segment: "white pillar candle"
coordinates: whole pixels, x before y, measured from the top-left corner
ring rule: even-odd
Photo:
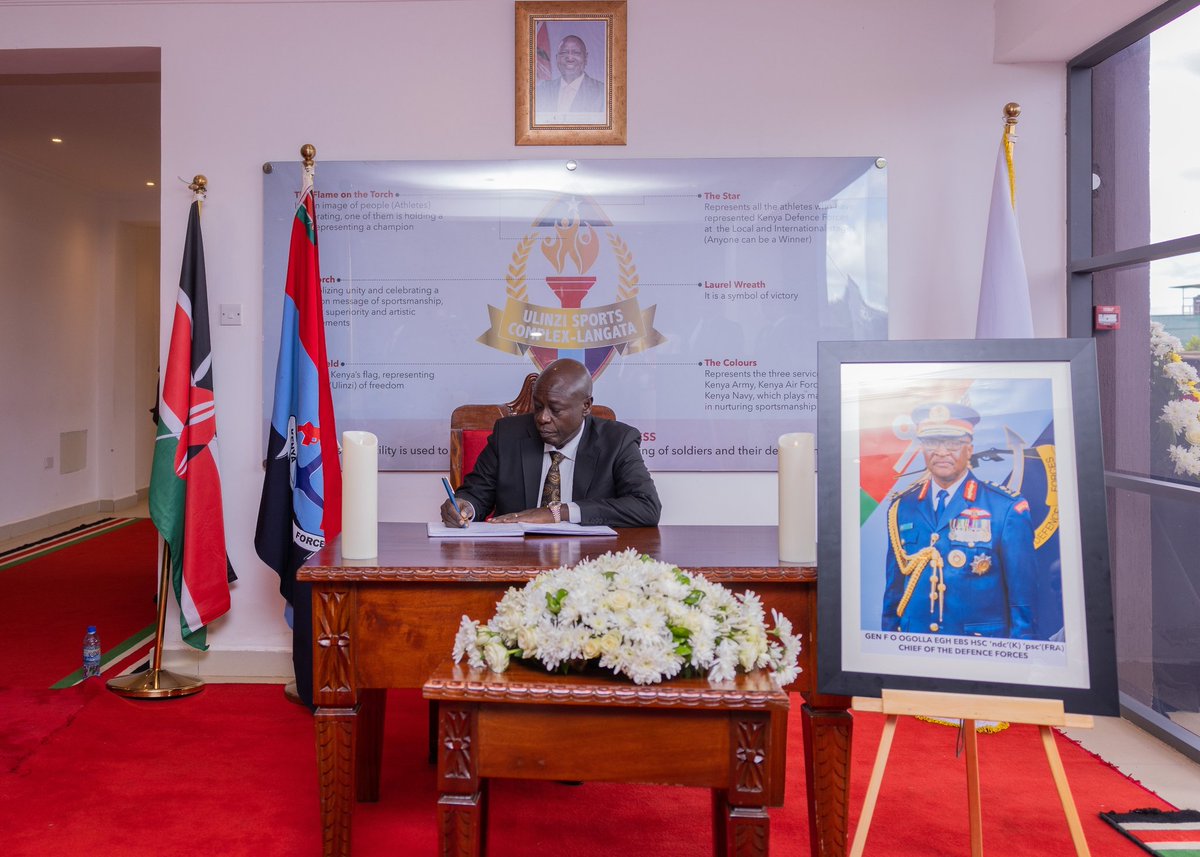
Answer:
[[[816,562],[816,549],[815,532],[816,528],[815,461],[815,439],[812,433],[788,433],[779,438],[778,474],[779,552],[781,561],[810,564]]]
[[[342,433],[343,461],[342,556],[346,559],[368,559],[378,556],[378,439],[373,433],[360,431],[347,431]]]

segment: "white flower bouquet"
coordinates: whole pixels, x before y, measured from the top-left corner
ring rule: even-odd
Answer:
[[[471,666],[503,673],[512,657],[538,660],[550,672],[594,662],[643,686],[682,674],[706,674],[711,683],[733,679],[737,669],[767,668],[781,687],[797,678],[800,641],[787,618],[772,610],[773,629],[767,630],[761,601],[752,591],[735,595],[719,584],[630,550],[612,553],[538,575],[521,588],[510,588],[498,604],[496,614],[485,626],[463,615],[452,652],[456,663],[466,659]]]
[[[1151,344],[1156,386],[1167,387],[1159,401],[1165,400],[1158,419],[1172,429],[1172,439],[1182,439],[1183,443],[1171,443],[1167,450],[1177,475],[1200,478],[1200,377],[1194,367],[1183,360],[1180,354],[1182,346],[1178,338],[1166,332],[1162,324],[1151,322]]]

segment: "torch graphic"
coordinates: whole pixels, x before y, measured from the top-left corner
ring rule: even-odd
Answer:
[[[573,202],[567,216],[555,222],[555,235],[545,237],[541,243],[541,251],[557,273],[545,278],[548,285],[557,297],[563,309],[579,309],[598,277],[586,275],[599,255],[599,238],[592,225],[586,225],[581,229],[577,202]],[[587,365],[585,350],[569,350],[533,346],[530,350],[534,362],[541,370],[558,358],[571,358]],[[572,263],[576,274],[564,274],[568,260]]]

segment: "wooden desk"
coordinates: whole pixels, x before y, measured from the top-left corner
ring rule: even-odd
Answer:
[[[424,685],[423,696],[439,701],[438,762],[438,816],[439,854],[486,856],[487,780],[493,778],[661,783],[711,788],[714,855],[718,857],[769,857],[769,806],[782,805],[782,789],[774,788],[773,775],[783,776],[785,748],[777,742],[771,726],[776,718],[786,722],[789,699],[762,670],[740,675],[717,689],[702,678],[679,678],[642,688],[608,674],[557,674],[515,663],[502,675],[446,661]]]
[[[816,569],[779,563],[776,527],[682,526],[620,530],[617,537],[568,539],[549,537],[485,540],[437,540],[427,538],[424,524],[380,524],[378,559],[343,560],[337,540],[314,556],[297,577],[313,584],[314,692],[324,854],[349,857],[353,800],[378,800],[385,688],[420,688],[449,653],[462,614],[486,622],[504,591],[542,571],[574,564],[588,557],[631,547],[736,589],[750,588],[759,594],[767,608],[777,608],[792,620],[803,639],[802,674],[792,688],[806,698],[801,710],[812,852],[815,857],[845,856],[851,727],[848,698],[816,695]]]

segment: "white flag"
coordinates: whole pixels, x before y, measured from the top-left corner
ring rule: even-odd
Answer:
[[[1028,281],[1021,248],[1015,209],[1015,184],[1011,164],[1011,143],[1006,134],[999,149],[994,179],[985,247],[977,321],[976,338],[1031,338],[1034,334]]]

